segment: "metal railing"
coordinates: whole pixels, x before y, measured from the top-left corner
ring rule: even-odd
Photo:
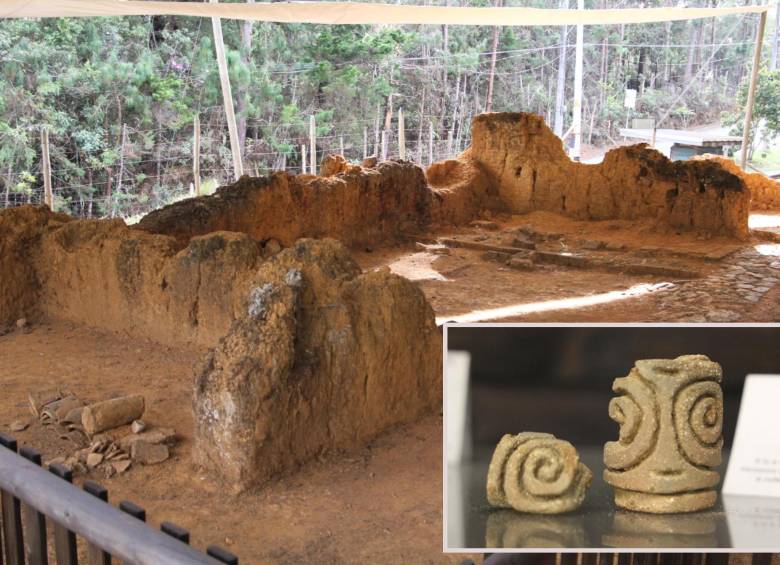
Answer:
[[[49,565],[47,522],[52,527],[54,556],[57,565],[78,565],[77,535],[87,542],[87,561],[91,564],[109,565],[113,556],[126,563],[155,565],[172,564],[238,564],[238,557],[217,546],[209,546],[204,554],[189,545],[189,532],[173,523],[163,522],[159,532],[145,523],[146,514],[144,509],[129,501],[121,501],[118,508],[108,504],[108,491],[96,482],[84,481],[83,490],[72,485],[72,472],[64,465],[50,464],[48,470],[41,467],[41,454],[26,445],[17,451],[17,440],[5,434],[0,434],[0,515],[2,546],[0,553],[0,565]]]

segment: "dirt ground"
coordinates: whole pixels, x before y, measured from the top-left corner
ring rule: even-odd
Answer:
[[[141,393],[148,399],[145,420],[151,426],[173,427],[180,438],[169,460],[154,466],[135,466],[118,477],[88,476],[106,486],[114,505],[125,498],[143,506],[152,525],[168,519],[190,530],[195,547],[216,543],[237,554],[242,563],[458,563],[462,557],[442,554],[441,415],[435,414],[383,434],[358,453],[333,454],[305,466],[301,471],[239,496],[228,496],[194,469],[189,459],[192,442],[191,383],[192,369],[201,352],[197,350],[174,349],[51,320],[34,326],[30,333],[15,331],[0,338],[0,374],[3,380],[3,393],[0,397],[0,430],[6,432],[14,420],[32,420],[27,407],[27,392],[61,385],[85,400],[98,400],[120,394]],[[12,433],[20,442],[40,449],[45,461],[73,452],[78,446],[54,426],[42,426],[36,422],[24,431]]]
[[[535,212],[527,215],[506,217],[478,225],[419,239],[423,244],[359,253],[356,257],[363,268],[370,269],[388,265],[395,272],[418,282],[435,310],[438,322],[659,322],[716,323],[780,321],[780,243],[771,239],[773,235],[767,225],[780,225],[780,215],[760,215],[763,234],[742,242],[728,238],[703,238],[690,233],[661,232],[649,223],[621,221],[583,222],[544,212]],[[539,250],[573,255],[594,262],[593,266],[584,268],[544,264],[529,270],[516,270],[483,250],[439,245],[443,238],[481,244],[501,246],[523,231],[551,238],[537,244]],[[667,274],[628,274],[619,268],[604,269],[601,265],[608,263],[693,272],[696,277],[684,277]]]
[[[192,375],[203,349],[177,349],[54,320],[35,323],[29,333],[17,330],[0,337],[0,372],[4,388],[0,400],[0,430],[8,432],[11,422],[30,419],[26,393],[60,385],[88,402],[128,393],[143,393],[148,401],[145,419],[151,426],[173,427],[181,438],[168,461],[155,466],[134,466],[124,474],[110,478],[91,476],[109,489],[113,503],[126,498],[146,508],[151,524],[170,520],[190,530],[195,547],[216,543],[238,554],[243,563],[389,563],[458,563],[464,557],[442,554],[441,414],[435,414],[384,433],[358,453],[330,454],[294,473],[238,496],[228,495],[191,465],[192,445]],[[365,271],[386,266],[420,284],[440,321],[695,322],[780,321],[780,243],[770,231],[743,242],[658,231],[649,224],[622,222],[583,222],[537,212],[527,215],[487,219],[472,226],[433,236],[410,237],[408,245],[361,251],[355,256]],[[588,262],[583,265],[535,264],[521,270],[510,265],[507,256],[477,246],[505,247],[517,238],[536,238],[538,251],[565,254]],[[41,450],[46,461],[78,450],[73,437],[34,421],[26,430],[13,433],[21,442]],[[661,268],[693,275],[626,274],[621,265]],[[780,226],[780,216],[762,216],[763,227]]]

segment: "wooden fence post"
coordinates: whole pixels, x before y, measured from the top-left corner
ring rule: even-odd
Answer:
[[[343,156],[344,156],[344,143],[343,136],[341,136],[339,137],[340,155]]]
[[[53,211],[53,193],[51,179],[51,169],[49,149],[49,135],[48,128],[44,126],[41,131],[41,147],[42,161],[41,161],[44,186],[44,203]]]
[[[119,156],[120,160],[119,165],[119,171],[118,175],[116,193],[120,195],[122,188],[123,177],[124,171],[124,155],[126,140],[126,125],[124,122],[122,125],[120,139],[120,152]],[[158,178],[158,183],[161,184],[161,179]]]
[[[307,164],[306,145],[302,143],[301,148],[301,174],[305,174],[307,170]]]
[[[317,169],[316,134],[316,125],[315,116],[311,114],[310,119],[309,129],[310,143],[310,173],[316,175],[317,173]]]
[[[212,17],[212,23],[216,55],[217,59],[224,106],[228,125],[234,171],[234,177],[237,181],[243,173],[243,168],[241,148],[239,143],[236,120],[233,102],[232,93],[225,53],[221,22],[220,18],[216,17]],[[219,0],[210,0],[211,3],[217,3]]]
[[[402,161],[406,159],[405,127],[404,114],[403,107],[400,106],[398,116],[398,126],[399,130],[398,134],[399,152],[399,157]]]
[[[383,161],[387,160],[387,131],[382,129],[381,136],[381,160]]]
[[[197,114],[194,119],[193,128],[193,176],[196,196],[201,196],[200,160],[200,138],[201,136],[199,116]]]

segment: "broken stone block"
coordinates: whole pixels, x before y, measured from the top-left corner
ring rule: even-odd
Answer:
[[[146,429],[146,425],[144,421],[140,420],[134,420],[131,425],[131,429],[132,433],[137,434],[141,433],[142,432]]]
[[[508,266],[512,268],[517,270],[530,271],[535,269],[535,264],[531,260],[526,257],[521,257],[513,256],[509,261]]]
[[[145,405],[143,396],[136,394],[112,399],[87,406],[82,413],[82,424],[87,434],[94,434],[128,424],[135,420],[140,419],[144,412]]]
[[[151,465],[161,463],[169,458],[169,450],[167,446],[163,444],[157,444],[141,440],[133,442],[131,456],[132,460],[145,465]]]
[[[526,432],[515,435],[507,434],[502,437],[494,452],[487,475],[487,500],[492,507],[511,508],[521,512],[548,514],[557,514],[578,509],[592,480],[592,472],[579,461],[578,453],[570,443],[545,433]]]
[[[77,398],[71,395],[62,399],[57,402],[57,405],[53,412],[53,416],[56,421],[60,423],[67,423],[66,418],[73,412],[83,410],[83,403]]]
[[[712,507],[718,497],[715,488],[720,478],[716,468],[721,462],[723,405],[721,366],[704,355],[687,355],[671,359],[638,360],[627,376],[614,380],[613,390],[620,395],[610,402],[608,415],[620,425],[619,440],[606,443],[604,453],[604,480],[614,488],[616,505],[629,510],[653,513],[672,513],[697,511]]]
[[[67,424],[76,424],[81,425],[84,406],[80,406],[69,411],[60,421],[60,423]]]

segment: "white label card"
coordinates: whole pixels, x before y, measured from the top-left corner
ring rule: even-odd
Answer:
[[[780,497],[780,375],[747,375],[745,382],[738,417],[736,430],[723,488],[723,494],[770,497]]]

